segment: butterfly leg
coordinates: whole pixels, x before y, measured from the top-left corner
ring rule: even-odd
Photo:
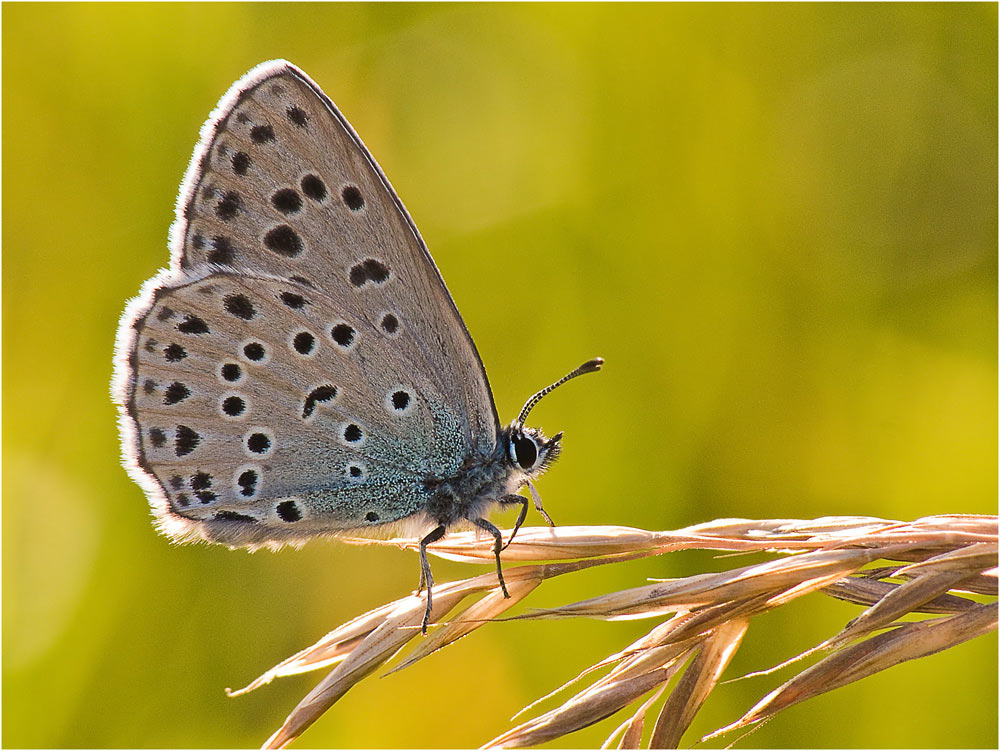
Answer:
[[[505,550],[513,541],[518,531],[524,522],[528,511],[528,499],[521,495],[511,494],[500,499],[499,504],[506,505],[520,504],[521,508],[510,536],[507,542],[500,550]]]
[[[498,577],[499,582],[505,598],[510,598],[504,579],[501,565],[500,554],[502,550],[502,535],[498,528],[486,519],[480,518],[472,520],[474,524],[492,535],[494,539],[494,552]]]
[[[433,578],[427,556],[427,546],[441,539],[447,531],[443,525],[435,528],[420,541],[420,582],[418,586],[418,594],[426,584],[426,607],[421,629],[422,633],[426,635],[430,619],[432,607],[432,596]]]
[[[536,509],[543,517],[550,527],[555,527],[556,525],[543,508],[541,499],[539,494],[533,483],[529,479],[527,483]]]

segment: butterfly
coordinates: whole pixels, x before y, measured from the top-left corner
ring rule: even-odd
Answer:
[[[531,397],[512,424],[502,428],[478,351],[416,227],[377,163],[335,105],[304,72],[284,60],[261,63],[232,86],[205,123],[180,190],[170,234],[171,265],[149,281],[128,304],[117,332],[114,386],[125,467],[148,496],[158,529],[176,541],[208,540],[236,547],[278,547],[322,535],[380,533],[402,526],[420,531],[420,584],[427,593],[423,630],[431,618],[433,580],[426,549],[455,525],[471,524],[492,536],[499,584],[507,595],[500,561],[502,534],[485,516],[494,506],[521,506],[508,546],[527,516],[528,499],[517,492],[527,485],[538,510],[550,525],[532,481],[557,459],[562,432],[551,438],[523,423],[536,402],[567,380],[599,369],[604,360],[594,358]]]

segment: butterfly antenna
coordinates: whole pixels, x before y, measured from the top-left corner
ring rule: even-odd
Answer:
[[[519,414],[515,424],[519,427],[523,427],[524,422],[532,408],[544,397],[551,392],[568,381],[579,376],[587,373],[596,372],[601,368],[604,363],[603,358],[597,357],[584,363],[557,381],[537,392],[527,400]]]

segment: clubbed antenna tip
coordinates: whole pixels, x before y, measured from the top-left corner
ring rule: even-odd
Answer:
[[[526,402],[518,416],[516,423],[519,426],[523,426],[524,422],[532,408],[545,396],[561,385],[578,376],[600,370],[605,360],[599,356],[584,363],[557,381],[536,393]]]

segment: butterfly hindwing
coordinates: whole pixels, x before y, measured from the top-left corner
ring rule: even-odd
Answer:
[[[143,470],[156,480],[169,514],[195,522],[242,522],[259,525],[252,531],[260,539],[296,538],[338,529],[366,527],[390,522],[417,513],[426,499],[422,480],[462,451],[458,417],[445,406],[445,396],[426,384],[420,386],[385,367],[362,381],[360,357],[352,356],[361,345],[369,362],[385,361],[397,343],[370,321],[329,316],[330,303],[314,292],[284,281],[219,272],[174,288],[163,288],[137,328],[133,385],[127,407],[136,427],[134,451]]]

